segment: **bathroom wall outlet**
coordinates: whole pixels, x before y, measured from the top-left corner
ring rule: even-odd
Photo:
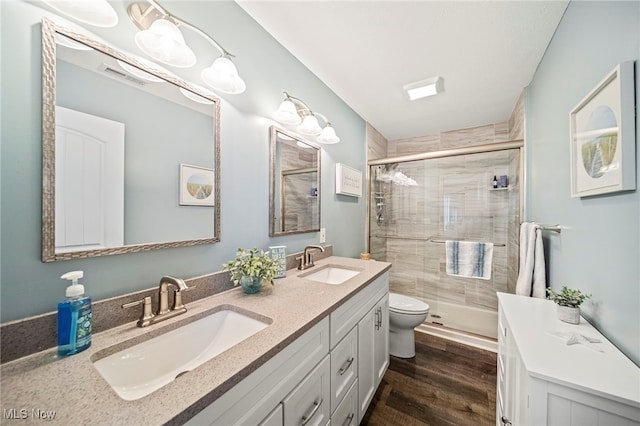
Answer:
[[[320,228],[319,239],[319,243],[325,243],[326,241],[326,228]]]

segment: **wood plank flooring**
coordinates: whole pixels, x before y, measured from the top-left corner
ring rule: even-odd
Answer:
[[[495,425],[496,381],[496,354],[469,346],[416,331],[416,357],[411,359],[402,359],[391,356],[389,367],[360,425],[400,426],[441,425],[468,426]]]

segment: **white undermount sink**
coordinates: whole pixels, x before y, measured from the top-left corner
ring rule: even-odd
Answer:
[[[218,311],[173,330],[95,361],[93,365],[123,400],[136,400],[149,394],[171,382],[179,376],[193,369],[258,332],[267,327],[268,323],[230,309]]]
[[[332,265],[328,265],[316,271],[301,276],[299,277],[327,284],[338,285],[354,277],[360,273],[360,271]]]

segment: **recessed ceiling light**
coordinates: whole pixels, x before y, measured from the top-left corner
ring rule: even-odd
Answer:
[[[442,77],[437,76],[431,78],[408,84],[403,87],[407,96],[409,100],[415,100],[426,97],[430,96],[435,95],[444,91],[444,86]]]

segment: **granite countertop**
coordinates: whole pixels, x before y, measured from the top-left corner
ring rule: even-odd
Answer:
[[[332,256],[315,262],[317,267],[305,271],[289,270],[286,278],[278,279],[275,286],[264,285],[258,294],[246,295],[238,288],[189,303],[187,313],[146,328],[138,328],[134,322],[94,335],[91,348],[68,358],[57,358],[55,347],[2,365],[0,369],[0,407],[3,411],[3,424],[9,424],[14,421],[7,418],[7,412],[13,410],[15,422],[21,424],[40,423],[44,420],[37,415],[54,417],[47,422],[66,424],[176,424],[186,421],[255,370],[369,283],[391,267],[389,263]],[[152,335],[160,334],[201,317],[221,305],[230,305],[272,320],[268,327],[149,395],[134,401],[126,401],[120,398],[93,366],[91,362],[114,346],[146,340]],[[298,277],[325,265],[336,265],[360,269],[361,273],[340,285],[328,285]]]

